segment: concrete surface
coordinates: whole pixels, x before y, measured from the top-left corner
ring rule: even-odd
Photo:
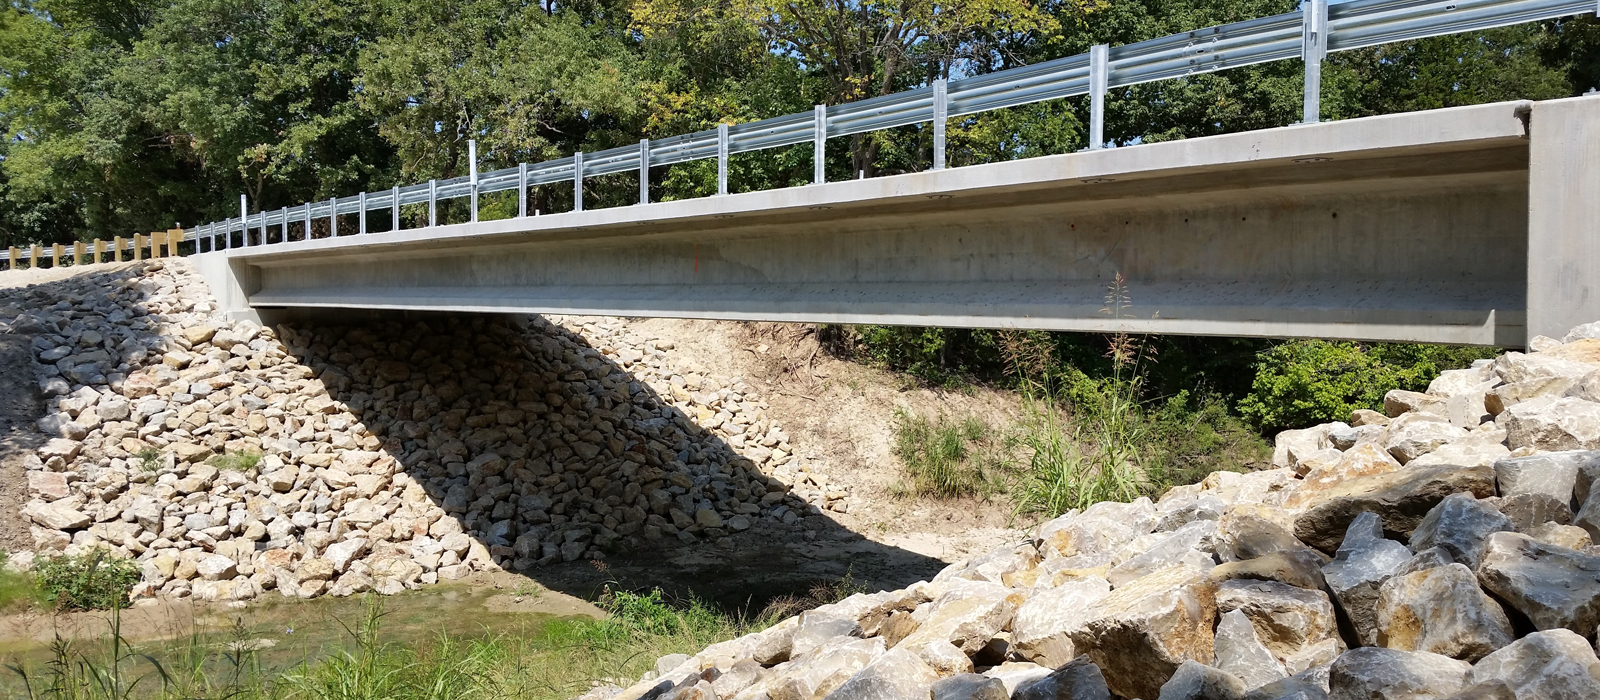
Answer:
[[[1521,346],[1527,337],[1530,301],[1553,293],[1568,317],[1600,318],[1594,297],[1541,286],[1545,263],[1530,254],[1530,225],[1546,207],[1558,258],[1570,258],[1571,245],[1596,245],[1592,209],[1594,168],[1563,160],[1572,197],[1530,199],[1528,118],[1548,113],[1595,149],[1595,97],[1548,103],[1512,102],[1299,126],[798,188],[254,247],[199,256],[251,306],[517,312],[1266,336],[1300,336]],[[1595,284],[1593,254],[1572,273]],[[1547,158],[1575,155],[1555,144]],[[1127,303],[1105,303],[1113,290]]]
[[[1530,144],[1528,278],[1528,334],[1560,338],[1569,328],[1600,319],[1600,98],[1584,97],[1535,103],[1532,113]]]

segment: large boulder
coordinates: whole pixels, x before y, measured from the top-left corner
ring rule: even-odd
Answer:
[[[1510,621],[1498,603],[1481,591],[1471,570],[1462,563],[1451,564],[1393,577],[1382,585],[1376,608],[1379,645],[1390,648],[1411,651],[1424,651],[1473,662],[1510,643],[1514,638]]]
[[[1499,532],[1488,537],[1477,573],[1483,587],[1526,616],[1538,630],[1568,629],[1592,641],[1600,618],[1600,557],[1538,541],[1521,533]]]
[[[1548,494],[1565,504],[1573,501],[1581,455],[1588,455],[1592,453],[1580,451],[1548,453],[1499,460],[1494,466],[1500,495],[1505,497],[1528,493]]]
[[[1273,464],[1278,467],[1294,467],[1299,460],[1313,453],[1332,446],[1328,436],[1331,432],[1350,427],[1341,423],[1332,423],[1301,429],[1280,431],[1274,438],[1274,447]]]
[[[941,678],[936,671],[915,654],[907,650],[898,648],[889,651],[875,659],[826,696],[826,700],[928,700],[932,685]]]
[[[1467,431],[1450,423],[1446,418],[1429,413],[1408,413],[1392,421],[1387,427],[1384,439],[1384,446],[1393,457],[1403,465],[1446,444],[1467,437]]]
[[[1136,538],[1149,533],[1156,523],[1156,508],[1147,498],[1140,498],[1130,503],[1102,502],[1094,504],[1083,512],[1059,517],[1040,527],[1039,536],[1041,547],[1048,547],[1061,557],[1116,551]]]
[[[1248,689],[1240,679],[1229,673],[1191,660],[1184,662],[1168,681],[1162,686],[1157,700],[1242,700]]]
[[[942,596],[916,630],[897,644],[897,648],[915,649],[923,644],[935,641],[952,643],[969,655],[976,653],[987,645],[994,636],[1011,622],[1019,594],[1008,594],[1003,587],[995,586],[999,591],[984,591],[977,594],[954,598],[948,595]]]
[[[1213,657],[1216,588],[1204,575],[1187,566],[1177,565],[1145,576],[1116,589],[1096,606],[1089,618],[1072,630],[1070,635],[1076,650],[1087,655],[1103,672],[1111,690],[1126,697],[1155,697],[1163,684],[1186,659],[1209,663]]]
[[[1468,683],[1475,685],[1498,681],[1507,685],[1519,699],[1532,700],[1537,699],[1600,698],[1600,659],[1584,638],[1565,628],[1533,633],[1504,647],[1480,660],[1467,674]]]
[[[1101,670],[1086,656],[1079,656],[1045,676],[1021,684],[1013,695],[1013,700],[1110,700],[1110,691]]]
[[[1010,696],[1003,682],[998,679],[971,673],[966,673],[948,677],[935,682],[931,688],[931,700],[1009,700]]]
[[[1153,572],[1175,564],[1186,564],[1202,571],[1209,571],[1215,563],[1211,555],[1203,551],[1211,548],[1211,542],[1218,529],[1218,521],[1201,520],[1186,524],[1174,532],[1167,535],[1141,552],[1125,560],[1111,569],[1105,578],[1113,585],[1121,585]]]
[[[1355,478],[1385,474],[1400,470],[1401,464],[1380,445],[1371,442],[1358,444],[1345,451],[1339,461],[1312,469],[1303,479],[1300,485],[1284,503],[1284,508],[1292,512],[1302,511],[1326,499],[1329,492],[1337,490],[1343,484]]]
[[[1513,522],[1508,517],[1486,502],[1478,499],[1469,493],[1455,493],[1445,498],[1428,513],[1411,534],[1410,545],[1415,552],[1438,546],[1450,553],[1454,561],[1465,564],[1469,570],[1476,566],[1485,539],[1494,532],[1514,530]]]
[[[1507,446],[1513,451],[1525,448],[1541,451],[1590,450],[1600,449],[1600,404],[1572,397],[1541,397],[1519,403],[1506,409],[1495,420],[1507,430]]]
[[[1325,589],[1326,581],[1322,568],[1328,561],[1328,557],[1307,547],[1302,546],[1298,548],[1273,552],[1252,559],[1221,564],[1211,569],[1209,578],[1219,583],[1229,580],[1241,579],[1277,581],[1300,588]]]
[[[1069,633],[1089,616],[1101,600],[1110,595],[1112,585],[1103,578],[1088,577],[1063,583],[1055,587],[1035,591],[1029,599],[1017,608],[1011,627],[1011,651],[1021,657],[1052,668],[1057,668],[1078,656]]]
[[[1320,500],[1300,514],[1295,520],[1295,534],[1302,541],[1325,552],[1335,552],[1350,523],[1362,512],[1373,512],[1379,516],[1387,534],[1407,538],[1428,512],[1450,494],[1466,492],[1481,498],[1494,495],[1494,473],[1491,467],[1445,467],[1418,468],[1350,479],[1323,494]]]
[[[1253,689],[1287,677],[1288,673],[1283,665],[1260,640],[1250,619],[1241,610],[1233,610],[1221,616],[1216,632],[1214,654],[1216,668],[1239,678],[1247,689]]]
[[[1361,514],[1352,521],[1334,559],[1322,568],[1329,587],[1351,622],[1360,644],[1367,646],[1377,645],[1376,605],[1380,586],[1412,558],[1412,552],[1403,544],[1384,538],[1381,522],[1377,515],[1369,512]]]
[[[1346,652],[1333,663],[1329,676],[1329,697],[1335,700],[1439,700],[1450,697],[1465,687],[1467,674],[1470,668],[1467,663],[1427,652],[1413,652],[1375,647],[1363,647]]]
[[[1256,581],[1235,580],[1222,583],[1215,592],[1218,615],[1240,610],[1254,626],[1258,637],[1278,661],[1286,661],[1321,643],[1338,639],[1336,616],[1332,603],[1325,592],[1303,589],[1273,581]]]
[[[1293,521],[1283,509],[1259,504],[1240,504],[1228,508],[1218,521],[1215,542],[1216,553],[1223,562],[1232,562],[1252,559],[1274,552],[1304,548],[1303,544],[1293,536]]]

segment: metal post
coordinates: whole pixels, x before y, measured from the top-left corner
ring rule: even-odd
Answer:
[[[400,189],[397,185],[391,188],[391,231],[398,231],[400,228]]]
[[[1108,62],[1108,44],[1091,46],[1090,57],[1090,74],[1091,120],[1089,140],[1089,150],[1102,149],[1104,142],[1104,105],[1108,82],[1109,67]]]
[[[527,217],[527,190],[528,186],[527,163],[519,163],[518,170],[518,218]]]
[[[648,139],[641,139],[639,155],[640,162],[639,171],[639,204],[649,204],[649,181],[650,151]]]
[[[239,199],[240,205],[241,221],[247,221],[248,209],[247,196],[244,194],[240,194]],[[231,220],[228,229],[224,234],[224,249],[231,247]],[[246,237],[249,235],[246,230]]]
[[[727,124],[719,123],[717,127],[718,149],[718,195],[724,195],[728,193],[728,170],[729,148],[729,128]]]
[[[814,184],[821,184],[825,182],[825,151],[826,129],[826,105],[814,105],[814,114],[813,130],[814,138]]]
[[[575,200],[574,211],[579,212],[583,211],[583,184],[584,176],[583,151],[577,151],[574,155],[574,196]]]
[[[429,184],[428,213],[428,226],[433,227],[437,226],[437,180],[430,179]]]
[[[933,120],[932,124],[933,156],[933,170],[941,170],[945,168],[945,134],[948,104],[946,80],[941,78],[933,81]]]
[[[366,219],[367,209],[366,192],[358,192],[358,206],[360,210],[358,214],[358,234],[367,234],[367,228]]]
[[[1320,101],[1321,67],[1327,51],[1327,31],[1328,9],[1327,0],[1308,0],[1303,7],[1304,15],[1302,45],[1302,56],[1304,63],[1304,82],[1303,123],[1317,123],[1320,119]]]
[[[280,243],[288,243],[288,215],[287,206],[281,208],[281,230]]]
[[[312,206],[310,202],[304,203],[304,221],[303,240],[308,241],[312,239]]]
[[[470,205],[471,213],[469,221],[478,222],[478,167],[475,140],[469,140]]]
[[[260,245],[264,245],[268,243],[268,236],[267,229],[268,225],[267,220],[267,213],[263,211],[259,213],[260,219],[260,231],[261,229]]]
[[[334,197],[329,199],[330,209],[330,237],[338,237],[337,226],[337,198]]]

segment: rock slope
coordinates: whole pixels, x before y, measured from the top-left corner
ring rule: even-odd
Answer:
[[[1278,435],[1274,469],[1245,474],[1218,471],[1199,484],[1172,489],[1157,502],[1103,503],[1045,522],[1029,541],[960,564],[902,590],[859,595],[794,616],[764,631],[709,647],[692,657],[666,657],[632,687],[596,686],[585,700],[1096,700],[1116,697],[1152,700],[1289,700],[1556,699],[1600,697],[1600,663],[1594,648],[1600,617],[1600,477],[1600,324],[1590,324],[1559,341],[1540,337],[1528,353],[1515,352],[1437,377],[1426,392],[1391,391],[1382,412],[1359,410],[1349,420]]]
[[[23,507],[37,550],[75,552],[102,546],[140,561],[144,576],[134,595],[243,601],[271,590],[290,597],[396,591],[495,568],[525,571],[664,541],[731,546],[731,537],[851,508],[856,499],[798,455],[755,391],[735,380],[672,370],[663,343],[635,335],[616,319],[572,322],[578,333],[543,318],[429,317],[420,320],[270,328],[221,320],[203,283],[183,262],[167,260],[7,292],[0,332],[31,339],[37,382],[50,411],[37,422],[42,444],[26,461],[30,501]],[[816,537],[814,529],[792,528],[793,537]]]

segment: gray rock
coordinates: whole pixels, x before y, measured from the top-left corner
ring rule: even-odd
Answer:
[[[1384,538],[1380,519],[1375,514],[1362,512],[1350,525],[1334,560],[1322,568],[1329,587],[1351,621],[1361,644],[1370,646],[1377,645],[1376,605],[1379,587],[1412,557],[1411,551],[1403,544]]]
[[[1101,670],[1086,656],[1079,656],[1043,677],[1020,684],[1013,696],[1013,700],[1111,700],[1110,691]]]
[[[869,663],[832,692],[826,695],[826,700],[929,700],[931,686],[940,678],[934,669],[909,650],[896,648],[883,654]]]
[[[1520,494],[1547,494],[1564,503],[1571,503],[1578,476],[1579,460],[1574,458],[1574,453],[1549,453],[1500,460],[1493,464],[1501,496],[1510,496]]]
[[[1216,535],[1216,548],[1218,557],[1224,562],[1249,560],[1274,552],[1303,548],[1303,544],[1294,537],[1291,524],[1281,510],[1254,504],[1241,504],[1228,509],[1219,520]]]
[[[1489,681],[1471,686],[1450,697],[1448,700],[1517,700],[1516,694],[1504,683],[1500,681]]]
[[[1501,532],[1489,536],[1477,574],[1483,587],[1523,614],[1540,630],[1568,629],[1591,640],[1600,621],[1600,557],[1544,543],[1519,533]]]
[[[1447,418],[1427,413],[1412,412],[1397,418],[1390,423],[1385,433],[1384,446],[1393,457],[1403,465],[1446,444],[1467,437],[1467,431],[1450,423]],[[1444,410],[1441,403],[1440,411]]]
[[[1437,546],[1449,552],[1455,560],[1470,568],[1475,567],[1485,539],[1493,532],[1514,530],[1514,525],[1510,519],[1487,503],[1475,498],[1471,493],[1456,493],[1447,497],[1431,509],[1414,530],[1410,539],[1411,548],[1418,551]]]
[[[1532,633],[1483,658],[1468,672],[1467,683],[1480,684],[1498,681],[1509,687],[1517,698],[1600,698],[1600,660],[1584,637],[1565,629]]]
[[[1296,677],[1290,677],[1261,687],[1251,691],[1245,696],[1245,700],[1328,700],[1327,690],[1324,685],[1304,678]]]
[[[1562,525],[1571,525],[1573,518],[1573,513],[1567,503],[1544,493],[1523,493],[1499,499],[1498,509],[1510,519],[1516,531],[1526,533],[1546,523],[1554,523]]]
[[[1154,697],[1183,661],[1193,659],[1209,662],[1213,655],[1213,633],[1216,613],[1214,585],[1201,574],[1186,566],[1178,565],[1147,575],[1113,591],[1094,608],[1088,618],[1069,632],[1075,649],[1086,654],[1101,670],[1111,691],[1126,697]]]
[[[1439,547],[1434,547],[1420,551],[1394,572],[1394,576],[1404,576],[1413,573],[1449,565],[1456,562],[1451,552]]]
[[[1552,397],[1546,396],[1522,402],[1508,408],[1496,419],[1507,431],[1507,446],[1513,450],[1528,448],[1544,451],[1579,450],[1600,450],[1600,404],[1571,397]]]
[[[1473,662],[1510,643],[1514,638],[1509,619],[1499,604],[1480,590],[1471,570],[1462,564],[1452,564],[1392,577],[1381,588],[1376,611],[1380,645],[1393,649],[1430,652]]]
[[[1080,625],[1099,601],[1110,595],[1111,585],[1107,580],[1096,577],[1088,577],[1065,582],[1053,588],[1037,589],[1017,610],[1012,623],[1011,651],[1021,657],[1055,669],[1077,657],[1069,632]]]
[[[1009,700],[1010,696],[1001,680],[972,673],[964,673],[942,679],[931,685],[931,700]]]
[[[1465,679],[1470,667],[1467,663],[1427,652],[1412,652],[1374,647],[1365,647],[1348,651],[1332,664],[1329,677],[1329,697],[1333,700],[1431,700],[1448,698],[1466,686]]]
[[[1218,522],[1202,520],[1187,524],[1141,553],[1112,568],[1105,578],[1113,585],[1119,586],[1150,573],[1178,563],[1192,564],[1198,569],[1208,571],[1214,563],[1209,554],[1199,553],[1203,543],[1208,543],[1218,530]]]
[[[1259,639],[1249,618],[1241,610],[1233,610],[1221,616],[1216,632],[1215,643],[1215,663],[1217,668],[1240,679],[1246,689],[1252,689],[1288,677],[1288,672]]]
[[[1302,541],[1325,552],[1336,551],[1350,522],[1362,512],[1373,512],[1382,519],[1385,533],[1408,537],[1429,510],[1453,493],[1469,492],[1480,498],[1494,495],[1494,473],[1491,467],[1423,467],[1349,479],[1325,494],[1323,499],[1299,515],[1295,521],[1295,534]]]
[[[1220,584],[1216,594],[1217,611],[1221,615],[1238,609],[1253,623],[1260,640],[1278,660],[1283,661],[1328,640],[1337,639],[1337,622],[1332,603],[1324,592],[1303,589],[1272,581],[1251,581],[1235,580]]]
[[[1247,690],[1244,683],[1238,678],[1226,672],[1191,660],[1185,661],[1167,682],[1161,687],[1158,700],[1242,700]]]

